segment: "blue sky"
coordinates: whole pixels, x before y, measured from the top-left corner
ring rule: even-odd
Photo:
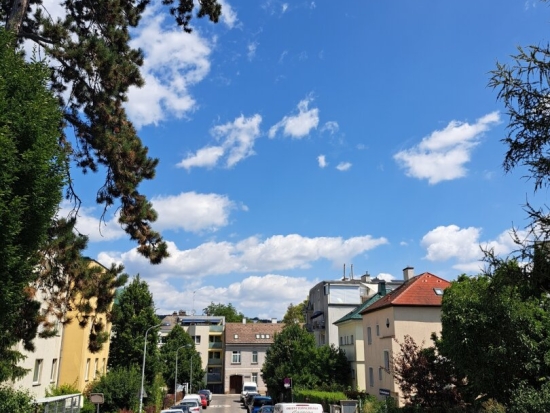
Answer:
[[[546,202],[546,190],[533,194],[533,183],[524,179],[522,169],[506,175],[502,168],[507,117],[488,82],[497,61],[508,63],[517,46],[548,41],[549,6],[537,1],[485,0],[481,1],[365,0],[328,1],[222,0],[224,15],[217,26],[194,19],[195,31],[190,35],[178,32],[154,2],[133,37],[133,45],[143,49],[146,57],[143,69],[146,86],[130,92],[127,109],[151,155],[160,159],[156,180],[144,183],[140,189],[151,198],[160,218],[156,225],[170,245],[171,257],[154,267],[138,255],[110,212],[99,232],[101,209],[93,204],[99,176],[77,176],[77,189],[85,201],[77,229],[91,237],[87,254],[105,265],[121,262],[131,276],[138,274],[149,283],[159,314],[182,309],[199,314],[210,302],[232,304],[248,317],[283,317],[288,304],[302,302],[316,281],[342,278],[344,265],[358,277],[367,271],[373,276],[401,278],[403,267],[414,266],[416,273],[428,271],[451,281],[462,273],[479,273],[482,244],[504,255],[514,248],[508,233],[513,226],[523,230],[527,222],[523,207],[527,199],[538,205]]]

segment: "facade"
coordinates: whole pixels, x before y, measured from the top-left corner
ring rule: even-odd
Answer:
[[[362,317],[365,364],[365,375],[366,391],[382,400],[387,397],[394,397],[401,406],[402,402],[399,388],[393,379],[391,361],[393,356],[399,354],[400,350],[399,344],[395,340],[402,342],[405,335],[409,335],[418,343],[424,342],[428,344],[432,333],[441,333],[441,302],[444,289],[451,284],[447,281],[427,272],[414,277],[413,268],[408,267],[403,270],[405,282],[398,288],[390,292],[360,312]]]
[[[49,338],[41,338],[38,336],[34,339],[35,351],[31,352],[24,349],[21,342],[14,348],[26,357],[18,364],[29,372],[22,378],[13,383],[14,387],[27,389],[37,399],[45,397],[47,389],[52,386],[57,386],[63,334],[63,326],[58,322],[57,334]],[[45,297],[40,292],[40,296],[35,296],[35,299],[42,303],[42,307],[45,308]]]
[[[64,324],[60,359],[58,385],[73,385],[82,392],[88,384],[99,376],[106,373],[110,342],[110,340],[103,344],[102,349],[98,352],[92,353],[88,348],[91,323],[90,319],[84,327],[79,325],[79,317],[77,311],[71,311],[66,314],[73,321]],[[101,320],[107,332],[111,332],[111,324],[107,319],[104,313],[94,314]],[[94,260],[90,260],[90,265],[106,268]],[[90,299],[90,304],[93,308],[96,302],[96,298]]]
[[[362,391],[366,391],[365,370],[365,358],[364,349],[363,328],[361,312],[386,294],[385,283],[380,283],[378,292],[349,313],[334,323],[338,327],[339,347],[344,350],[347,358],[351,365],[352,387]]]
[[[160,339],[159,345],[162,345],[163,340],[170,332],[173,327],[178,324],[191,336],[194,341],[196,350],[200,353],[202,362],[202,368],[207,372],[203,379],[206,384],[208,389],[217,394],[223,394],[224,390],[223,383],[224,368],[223,357],[225,317],[221,316],[191,315],[187,315],[184,311],[180,311],[169,316],[165,316],[161,322],[170,324],[167,326],[162,326],[159,333]]]
[[[225,330],[225,371],[224,384],[225,394],[232,394],[241,393],[243,382],[257,382],[259,393],[264,393],[268,390],[261,376],[261,369],[265,360],[266,352],[269,347],[274,341],[274,335],[282,330],[284,324],[275,322],[269,323],[227,323]]]
[[[379,283],[384,282],[387,290],[394,289],[402,283],[400,280],[388,282],[376,278],[372,279],[367,273],[358,279],[344,277],[342,280],[326,281],[322,281],[317,284],[310,290],[306,312],[306,327],[308,331],[313,332],[317,346],[330,345],[339,346],[339,337],[338,328],[334,323],[352,311],[370,297],[377,293]]]

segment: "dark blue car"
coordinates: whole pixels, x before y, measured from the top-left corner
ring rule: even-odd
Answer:
[[[271,397],[267,396],[256,396],[255,398],[254,396],[252,403],[250,404],[249,413],[259,413],[260,408],[264,406],[273,406],[274,403]]]

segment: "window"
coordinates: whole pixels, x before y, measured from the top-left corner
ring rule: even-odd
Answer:
[[[210,335],[209,338],[209,342],[214,343],[220,343],[222,342],[221,337],[220,335]]]
[[[351,378],[354,379],[355,379],[355,369],[352,369],[351,372]]]
[[[324,285],[324,295],[329,295],[329,291],[330,293],[329,288],[331,286],[327,285]]]
[[[372,343],[372,338],[371,327],[367,327],[367,341],[368,345],[371,345]]]
[[[232,354],[232,363],[241,363],[241,355],[240,351],[233,351]]]
[[[193,341],[194,339],[195,344],[200,344],[201,342],[201,337],[200,335],[198,336],[192,336]]]
[[[434,291],[436,295],[441,296],[443,295],[443,289],[439,288],[434,288]]]
[[[387,351],[384,351],[384,366],[385,370],[389,372],[390,370],[390,360],[389,351],[385,350]]]
[[[258,352],[256,351],[252,351],[252,363],[258,363]]]
[[[374,387],[374,377],[373,368],[371,367],[369,367],[369,385],[370,387]]]
[[[40,384],[41,377],[42,371],[43,359],[36,359],[35,362],[33,378],[33,384]]]
[[[251,378],[252,378],[252,382],[257,383],[258,381],[258,373],[252,373]]]
[[[88,358],[86,362],[86,366],[85,371],[84,380],[87,381],[89,380],[89,375],[90,363],[90,359]]]
[[[260,334],[256,334],[256,339],[259,339],[260,338]]]
[[[270,335],[268,334],[266,334],[266,338],[269,339],[270,337]]]
[[[103,374],[106,374],[106,360],[107,359],[103,358],[102,363],[102,370],[101,370]]]
[[[379,380],[382,381],[383,377],[383,368],[381,367],[379,367]]]
[[[376,326],[376,335],[379,336],[380,336],[380,329],[378,323]]]
[[[95,360],[93,376],[94,380],[97,376],[99,367],[99,360],[97,357]]]
[[[354,337],[352,334],[350,337],[350,344],[353,344],[354,342]]]
[[[342,347],[343,343],[343,338],[341,335],[340,340],[340,344]]]
[[[234,334],[234,339],[238,339],[239,338],[238,334]]]
[[[214,351],[210,351],[209,354],[209,359],[221,359],[221,352]]]
[[[50,376],[50,382],[54,382],[56,381],[57,365],[57,359],[53,359],[52,362],[52,364]]]

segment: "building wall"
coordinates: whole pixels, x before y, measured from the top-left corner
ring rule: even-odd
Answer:
[[[349,320],[338,325],[339,347],[345,351],[347,358],[350,362],[352,370],[352,386],[357,388],[359,390],[366,390],[365,375],[365,363],[364,350],[363,329],[362,320]]]
[[[253,345],[226,345],[224,358],[226,362],[225,371],[225,379],[224,383],[225,393],[238,392],[230,389],[230,377],[235,375],[242,376],[242,382],[246,382],[255,381],[258,386],[258,392],[264,394],[267,392],[267,387],[263,380],[261,373],[262,366],[265,361],[266,351],[269,346]],[[233,351],[240,352],[240,362],[233,362]],[[257,352],[257,362],[253,362],[253,352]]]
[[[365,376],[366,390],[381,400],[385,399],[384,390],[389,390],[390,396],[395,398],[402,406],[403,402],[400,391],[391,374],[383,368],[387,366],[387,358],[388,356],[391,370],[391,357],[399,354],[400,350],[399,344],[394,339],[402,342],[405,335],[410,335],[418,344],[431,345],[430,337],[433,332],[439,333],[441,329],[441,307],[407,307],[393,306],[363,315],[363,333],[365,360]],[[368,343],[368,330],[370,326],[372,342]],[[373,382],[371,384],[371,368],[372,370]],[[376,333],[378,324],[379,334]],[[388,352],[386,357],[384,352]]]
[[[13,383],[14,387],[29,390],[32,395],[36,398],[41,398],[45,397],[47,389],[51,386],[56,386],[58,380],[62,340],[63,328],[59,324],[58,334],[47,339],[38,337],[34,339],[35,351],[31,352],[24,349],[22,343],[18,344],[15,349],[27,357],[18,365],[28,370],[28,373],[22,378]]]

